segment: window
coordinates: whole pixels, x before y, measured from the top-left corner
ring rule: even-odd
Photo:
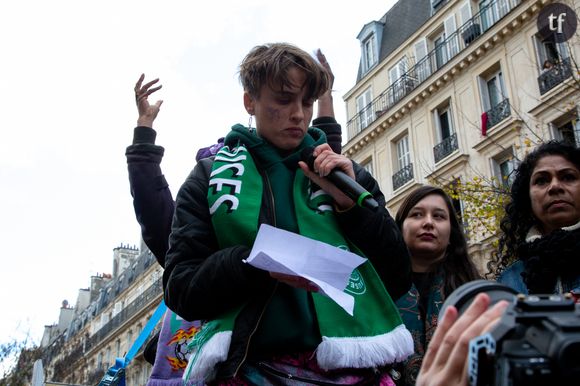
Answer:
[[[121,343],[119,339],[117,339],[115,345],[115,356],[117,357],[121,357]]]
[[[123,302],[121,301],[114,303],[114,307],[113,314],[111,315],[115,316],[121,312],[123,308]]]
[[[438,162],[445,157],[450,154],[458,148],[457,136],[456,136],[452,121],[452,114],[449,101],[446,102],[433,110],[433,117],[436,134],[436,145],[434,148],[434,156],[435,162]]]
[[[373,120],[372,98],[371,89],[369,88],[356,98],[357,112],[359,115],[359,131],[367,127]]]
[[[580,121],[578,118],[579,115],[577,111],[575,113],[569,114],[562,118],[550,124],[553,133],[553,137],[558,140],[563,141],[576,146],[576,147],[580,147]]]
[[[540,95],[543,95],[572,76],[573,68],[566,44],[567,43],[558,43],[556,39],[556,35],[549,30],[547,34],[541,31],[533,37],[536,45],[537,61],[539,72],[538,82]]]
[[[472,18],[471,2],[470,0],[466,0],[461,6],[459,10],[460,20],[460,26],[464,26],[467,22],[472,22],[471,18]]]
[[[407,61],[406,57],[404,57],[398,61],[394,66],[389,69],[389,80],[391,85],[392,85],[407,72]]]
[[[396,162],[398,167],[398,171],[392,176],[393,188],[395,190],[399,188],[409,181],[411,181],[414,177],[413,170],[413,166],[411,162],[411,158],[409,144],[409,136],[405,135],[395,142],[394,146],[396,150]]]
[[[505,93],[505,89],[503,80],[503,76],[501,70],[488,77],[484,80],[485,83],[483,89],[484,99],[483,97],[484,108],[486,111],[498,105],[504,100]]]
[[[109,319],[108,318],[108,314],[104,312],[101,314],[100,327],[103,327],[107,322],[108,324]]]
[[[436,12],[437,9],[445,3],[445,0],[431,0],[431,5],[433,13]]]
[[[494,126],[511,115],[511,107],[505,89],[503,75],[499,62],[487,72],[479,77],[480,89],[480,94],[483,110],[485,112],[486,120],[485,127],[481,129],[486,130]]]
[[[455,15],[452,14],[444,20],[443,27],[439,29],[439,32],[434,35],[431,39],[432,40],[435,54],[435,63],[436,69],[438,69],[445,65],[447,62],[459,52],[459,44],[456,32],[456,26]]]
[[[102,369],[103,367],[103,353],[101,352],[99,352],[97,356],[97,369]]]
[[[515,177],[516,161],[514,157],[513,149],[509,148],[497,155],[492,159],[493,169],[494,174],[500,184],[504,185],[506,187],[510,187]]]
[[[430,59],[427,56],[427,40],[424,38],[415,43],[414,47],[415,53],[415,66],[416,76],[419,82],[423,82],[424,80],[428,78],[431,73]]]
[[[450,59],[456,55],[459,51],[459,44],[458,37],[456,31],[457,29],[455,17],[455,14],[452,14],[444,20],[444,24],[445,34],[447,40],[446,44],[447,44],[448,55]]]
[[[411,163],[408,135],[407,135],[398,141],[396,145],[397,149],[398,165],[399,170],[403,169]]]
[[[542,33],[537,33],[534,37],[536,48],[539,72],[544,71],[544,65],[547,61],[554,65],[561,62],[569,57],[566,43],[557,43],[556,38],[555,33],[549,34],[545,38]]]
[[[481,0],[479,3],[480,13],[484,31],[488,29],[492,26],[504,16],[513,8],[513,4],[509,4],[514,0]]]
[[[471,0],[466,0],[461,6],[459,10],[459,28],[465,46],[468,46],[470,44],[481,35],[481,30],[480,17],[472,17],[472,9]]]
[[[377,61],[377,56],[376,39],[374,34],[371,34],[363,43],[363,65],[366,73]]]
[[[374,176],[373,174],[373,170],[372,159],[369,159],[362,163],[361,162],[361,166],[370,174]]]
[[[450,137],[454,132],[451,115],[451,111],[450,107],[449,102],[447,102],[436,109],[435,108],[433,112],[436,130],[437,130],[437,137],[439,143]]]
[[[409,84],[406,77],[407,73],[407,58],[403,57],[400,61],[388,70],[390,86],[389,89],[390,91],[388,96],[390,104],[394,104],[406,95],[407,89]]]
[[[127,333],[127,347],[126,351],[129,351],[129,348],[132,346],[133,342],[133,337],[132,330],[129,330]]]
[[[445,33],[441,33],[439,36],[435,37],[433,42],[434,46],[435,54],[435,61],[437,69],[441,68],[448,60],[448,55],[447,48],[445,42]]]

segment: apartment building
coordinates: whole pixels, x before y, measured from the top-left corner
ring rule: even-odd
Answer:
[[[467,181],[479,176],[509,183],[514,167],[530,148],[540,142],[555,138],[580,144],[580,84],[579,79],[580,39],[577,32],[564,42],[551,28],[543,23],[545,12],[559,5],[549,0],[400,0],[380,20],[367,23],[357,37],[361,45],[361,59],[357,81],[344,97],[347,109],[347,142],[342,152],[364,166],[376,177],[386,196],[388,209],[394,214],[406,195],[418,185],[458,179]],[[472,232],[469,236],[471,253],[482,270],[493,248],[493,236]],[[571,15],[578,20],[579,0],[563,2],[576,13]],[[457,209],[464,210],[464,202],[456,201]]]
[[[162,269],[143,242],[140,250],[134,246],[122,245],[113,249],[113,274],[98,274],[90,278],[91,283],[89,288],[79,290],[79,295],[74,307],[63,301],[58,325],[46,326],[41,345],[43,352],[42,356],[47,382],[75,385],[97,385],[108,368],[114,364],[117,357],[124,357],[137,338],[155,310],[162,297]],[[126,370],[126,386],[144,385],[149,377],[152,366],[144,360],[142,347]]]

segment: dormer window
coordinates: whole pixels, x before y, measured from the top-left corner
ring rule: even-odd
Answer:
[[[377,57],[376,38],[374,34],[371,34],[363,43],[363,59],[365,71],[368,71],[377,61]]]
[[[442,7],[446,2],[446,0],[431,0],[432,14],[433,14],[438,11],[438,9]]]
[[[365,25],[357,37],[360,43],[361,51],[361,67],[362,75],[364,75],[378,63],[380,54],[381,41],[384,25],[382,22],[374,21]]]

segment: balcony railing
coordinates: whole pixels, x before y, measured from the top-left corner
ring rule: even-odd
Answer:
[[[458,149],[457,133],[455,133],[450,136],[438,144],[433,148],[435,163],[439,162],[441,160],[454,151]]]
[[[405,184],[407,182],[413,179],[414,177],[413,168],[413,164],[411,163],[404,167],[392,176],[393,187],[393,191],[399,188]]]
[[[439,44],[365,107],[359,111],[347,122],[348,133],[358,133],[371,124],[441,68],[450,60],[461,52],[480,36],[492,27],[500,20],[520,4],[522,0],[494,0],[484,7],[474,16]]]
[[[131,303],[128,306],[124,308],[107,323],[93,335],[89,339],[84,350],[90,349],[94,344],[103,340],[106,336],[133,316],[138,312],[142,311],[144,307],[156,298],[162,293],[162,279],[159,279],[149,287]]]
[[[508,97],[504,99],[504,100],[496,105],[486,112],[487,116],[487,129],[488,129],[494,126],[504,119],[510,116],[511,112],[510,106]]]
[[[75,363],[80,357],[98,343],[105,339],[107,335],[123,324],[141,310],[162,293],[162,279],[159,279],[133,301],[93,335],[83,343],[78,344],[76,347],[72,347],[71,350],[62,361],[68,365]]]
[[[541,96],[565,80],[572,76],[572,69],[571,62],[570,58],[565,58],[560,62],[556,64],[551,68],[542,72],[542,73],[538,78],[538,82]]]

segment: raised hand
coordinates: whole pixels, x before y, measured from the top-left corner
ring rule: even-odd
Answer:
[[[327,60],[325,56],[319,48],[316,52],[316,56],[319,62],[328,74],[330,80],[329,84],[329,88],[318,100],[317,117],[334,117],[335,115],[333,107],[332,89],[334,81],[334,75]]]
[[[321,49],[317,49],[316,54],[316,56],[319,62],[323,67],[325,69],[329,76],[330,81],[329,86],[329,90],[327,91],[331,91],[333,86],[334,80],[335,78],[330,66],[325,56],[322,52]]]
[[[162,88],[162,85],[155,86],[159,80],[158,78],[151,81],[143,85],[145,75],[141,74],[134,88],[137,107],[139,116],[138,115],[137,125],[140,126],[153,127],[153,122],[156,118],[163,102],[162,100],[157,100],[154,104],[150,104],[148,98],[151,94]]]

